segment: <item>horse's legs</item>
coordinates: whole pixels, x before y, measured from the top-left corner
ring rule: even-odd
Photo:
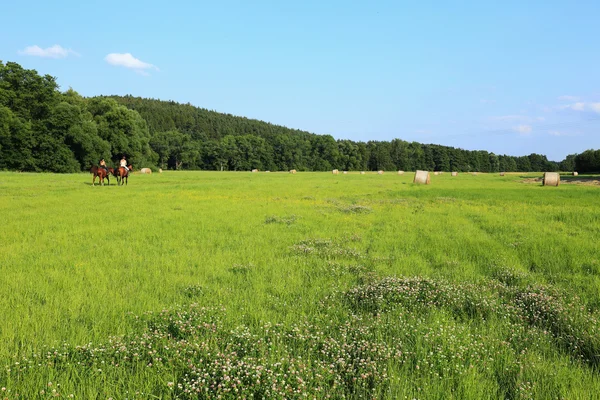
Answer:
[[[93,180],[92,183],[94,187],[95,183],[96,176],[94,173],[93,178]]]

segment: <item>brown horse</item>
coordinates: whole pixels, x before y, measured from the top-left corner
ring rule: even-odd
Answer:
[[[129,172],[133,171],[133,169],[131,165],[130,165],[127,167],[129,171],[128,171],[123,167],[118,167],[115,171],[115,173],[114,173],[117,178],[118,184],[123,185],[124,181],[126,186],[127,184]]]
[[[93,174],[93,179],[92,183],[94,187],[95,181],[97,176],[99,181],[102,186],[104,185],[104,179],[106,178],[108,182],[108,185],[110,185],[109,174],[110,170],[113,170],[110,167],[108,172],[103,168],[96,166],[92,166],[89,173]]]

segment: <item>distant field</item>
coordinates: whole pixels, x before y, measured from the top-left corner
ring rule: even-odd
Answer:
[[[590,399],[600,393],[600,187],[593,185],[542,186],[532,179],[542,174],[432,175],[430,186],[413,185],[411,173],[333,175],[329,173],[170,172],[132,176],[127,187],[91,186],[91,174],[54,175],[0,172],[0,388],[0,398],[148,399],[153,398],[339,398],[498,399]]]

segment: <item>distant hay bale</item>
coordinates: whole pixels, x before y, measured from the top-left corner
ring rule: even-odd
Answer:
[[[578,176],[578,172],[576,171],[575,171],[571,174],[574,176]]]
[[[337,175],[339,174],[339,170],[338,169],[334,169],[333,171],[332,169],[332,174]]]
[[[160,167],[158,171],[160,173],[162,173],[163,171]]]
[[[416,170],[414,178],[413,183],[422,184],[430,184],[430,175],[428,171]]]
[[[348,174],[348,171],[343,171],[343,174]]]
[[[145,174],[151,174],[152,172],[153,171],[149,168],[141,168],[140,171],[140,173]]]
[[[439,171],[434,171],[434,175],[437,175],[435,176],[439,175]]]
[[[289,173],[294,174],[296,174],[297,171],[294,169],[293,169],[289,171]]]
[[[396,173],[399,175],[403,175],[405,172],[402,170],[400,170]]]
[[[559,186],[560,182],[560,176],[558,173],[554,172],[546,172],[544,173],[543,182],[543,186]]]
[[[383,175],[384,173],[384,171],[383,170],[379,170],[378,173],[379,175]]]
[[[268,170],[264,172],[269,173],[272,171]]]
[[[500,176],[505,176],[505,172],[500,172]]]
[[[477,176],[477,172],[472,172],[471,175],[476,176]]]
[[[258,169],[254,169],[250,172],[255,173],[259,172],[259,170]]]
[[[451,176],[458,176],[458,172],[454,171],[452,173],[451,171]]]
[[[360,174],[363,175],[365,174],[365,171],[361,171]]]

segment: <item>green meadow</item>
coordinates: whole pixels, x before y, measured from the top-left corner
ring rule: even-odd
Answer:
[[[0,172],[0,398],[19,399],[77,398],[82,399],[327,398],[456,399],[592,399],[600,393],[600,211],[598,186],[566,184],[548,188],[530,179],[542,174],[468,174],[431,176],[431,186],[412,184],[413,173],[376,175],[315,173],[181,172],[131,176],[128,186],[92,186],[90,174],[35,174]]]

